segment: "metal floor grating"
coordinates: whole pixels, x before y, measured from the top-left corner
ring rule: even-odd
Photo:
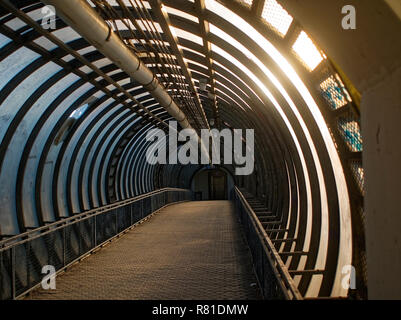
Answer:
[[[236,299],[260,299],[261,296],[253,270],[251,256],[241,231],[241,227],[234,212],[233,204],[228,201],[204,201],[202,202],[188,202],[169,206],[146,222],[73,267],[63,274],[57,277],[57,289],[48,291],[39,289],[31,293],[27,299],[149,299],[221,299],[225,300]]]

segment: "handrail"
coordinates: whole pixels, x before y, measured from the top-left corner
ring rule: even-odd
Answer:
[[[246,210],[264,248],[268,259],[278,284],[283,292],[286,299],[302,300],[303,298],[298,289],[294,281],[289,273],[287,268],[283,262],[280,256],[255,213],[240,190],[235,186],[235,191],[239,199]]]
[[[9,299],[19,299],[42,284],[43,266],[52,266],[57,274],[62,272],[75,263],[144,221],[171,203],[191,200],[191,191],[187,189],[164,188],[84,212],[12,237],[0,242],[0,300]]]
[[[13,245],[16,245],[22,242],[17,240],[30,240],[36,237],[30,237],[31,235],[35,236],[39,234],[41,236],[47,233],[45,231],[54,231],[61,228],[77,222],[77,221],[81,221],[105,212],[106,211],[118,208],[132,203],[151,196],[168,191],[185,191],[188,189],[170,188],[163,188],[157,190],[128,199],[120,201],[107,205],[86,211],[82,213],[66,218],[59,220],[41,227],[36,228],[0,241],[0,251],[9,247]]]

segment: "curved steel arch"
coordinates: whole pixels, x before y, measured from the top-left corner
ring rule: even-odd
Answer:
[[[177,165],[149,166],[144,159],[144,151],[149,143],[143,138],[147,131],[160,125],[128,98],[146,94],[137,100],[163,122],[169,119],[146,93],[111,61],[98,52],[81,38],[75,38],[67,44],[75,52],[82,50],[82,57],[91,65],[101,64],[100,72],[111,75],[109,79],[104,79],[86,63],[61,47],[47,50],[36,42],[44,36],[27,26],[14,30],[4,24],[13,20],[13,14],[0,19],[0,32],[12,40],[0,49],[0,63],[24,47],[38,56],[11,78],[0,91],[0,105],[14,92],[21,89],[23,81],[51,63],[61,69],[47,79],[27,97],[8,126],[0,150],[0,167],[4,166],[5,157],[11,154],[7,149],[15,138],[19,138],[20,127],[30,114],[37,101],[59,83],[71,76],[76,77],[48,105],[33,126],[23,143],[25,147],[17,160],[14,204],[18,227],[1,230],[0,236],[24,231],[28,228],[43,225],[51,220],[82,211],[164,186],[179,186],[188,181],[193,168]],[[226,128],[255,128],[256,137],[256,171],[249,177],[237,177],[236,182],[257,196],[282,219],[282,226],[289,224],[288,234],[276,233],[276,238],[297,238],[294,248],[290,242],[276,247],[282,251],[303,251],[306,242],[311,241],[306,257],[296,256],[283,258],[291,269],[315,269],[322,243],[321,233],[328,232],[327,253],[324,263],[323,280],[316,295],[329,297],[338,274],[339,242],[341,231],[339,200],[335,169],[320,127],[303,96],[276,62],[250,37],[230,22],[207,8],[201,13],[204,19],[222,30],[249,49],[276,78],[284,89],[284,93],[260,67],[230,41],[210,32],[203,40],[222,48],[243,65],[268,88],[282,110],[278,112],[273,102],[248,74],[216,51],[209,52],[214,73],[210,76],[203,46],[183,37],[178,36],[178,44],[182,46],[182,55],[188,62],[195,88],[199,92],[199,80],[207,76],[214,79],[219,114]],[[357,153],[351,153],[337,129],[337,118],[344,110],[333,113],[315,88],[316,80],[290,52],[290,41],[300,27],[295,21],[287,37],[282,38],[265,25],[252,21],[252,12],[239,4],[223,0],[224,4],[251,24],[269,40],[294,67],[296,72],[305,84],[332,132],[332,137],[337,146],[349,193],[355,195],[358,191],[348,161],[361,155]],[[74,110],[92,96],[103,93],[74,124],[66,136],[59,150],[53,148],[54,138]],[[53,210],[45,214],[41,192],[45,182],[46,160],[55,160],[55,168],[51,170],[51,199]],[[181,16],[169,14],[173,26],[202,37],[202,30],[198,24]],[[184,0],[164,0],[166,5],[195,16],[199,16],[196,6]],[[305,273],[299,276],[298,286],[302,294],[307,294],[314,275]],[[27,213],[26,184],[33,179],[34,209]],[[13,4],[29,12],[42,7],[37,1],[17,1]],[[213,116],[216,107],[205,94],[200,96],[206,112]],[[42,146],[36,165],[31,160],[32,149]],[[66,210],[60,212],[60,189],[65,191]],[[362,199],[351,199],[351,211],[357,210]],[[68,26],[58,19],[56,32],[65,31]],[[28,176],[27,169],[35,169],[35,179]],[[70,99],[71,103],[60,113],[65,99]],[[40,145],[36,142],[45,132],[49,133]],[[323,219],[327,219],[328,231],[322,229]],[[130,37],[129,32],[121,32],[124,37]],[[122,86],[108,89],[114,83]],[[150,59],[144,58],[144,63],[150,63]],[[31,225],[36,216],[37,225]],[[169,38],[162,33],[163,41]],[[1,10],[0,16],[8,12]],[[353,259],[359,258],[354,252]],[[292,109],[291,102],[297,107]]]

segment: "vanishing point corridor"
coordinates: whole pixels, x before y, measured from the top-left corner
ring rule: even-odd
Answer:
[[[25,300],[97,300],[127,300],[134,305],[139,300],[257,300],[255,304],[270,300],[336,300],[401,299],[401,24],[401,0],[0,0],[0,301]]]

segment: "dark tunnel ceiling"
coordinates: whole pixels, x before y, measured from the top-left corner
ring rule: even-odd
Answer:
[[[236,184],[265,200],[268,207],[282,218],[293,237],[301,239],[294,248],[283,243],[281,249],[312,252],[306,257],[290,259],[289,263],[327,271],[328,277],[310,277],[306,283],[312,282],[327,295],[344,295],[343,288],[331,285],[342,275],[340,266],[352,263],[361,252],[355,253],[355,232],[359,229],[363,195],[362,143],[359,126],[359,112],[330,61],[310,40],[300,24],[273,1],[212,1],[164,0],[162,10],[155,5],[156,1],[146,2],[141,11],[129,10],[138,23],[146,26],[140,15],[155,26],[153,33],[146,29],[128,31],[121,22],[109,23],[135,51],[159,79],[183,109],[191,124],[197,129],[204,128],[211,123],[220,128],[255,128],[255,172],[249,177],[236,177]],[[167,186],[188,188],[190,179],[199,166],[150,166],[145,162],[146,131],[172,119],[150,94],[61,20],[56,20],[56,30],[33,29],[31,23],[41,23],[43,3],[36,1],[13,1],[12,6],[21,10],[12,13],[2,4],[0,14],[0,137],[1,141],[0,158],[0,236],[12,235],[67,216]],[[116,1],[109,1],[110,6],[97,12],[105,18],[127,18],[127,14]],[[84,105],[88,107],[78,119],[70,120],[73,112]],[[315,58],[306,62],[295,52],[300,49]],[[130,96],[138,101],[158,119],[146,114]],[[144,38],[148,40],[140,44],[134,40]],[[62,41],[62,47],[50,40]],[[312,290],[307,293],[312,296],[318,294]],[[161,57],[168,52],[168,60]],[[165,12],[167,20],[160,19]]]

